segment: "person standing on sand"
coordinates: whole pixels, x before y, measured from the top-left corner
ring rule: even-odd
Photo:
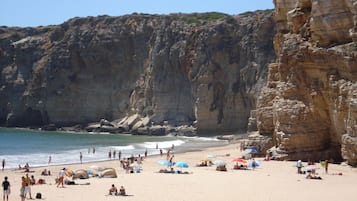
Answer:
[[[302,167],[303,167],[301,159],[300,161],[299,159],[296,165],[297,169],[297,173],[300,174],[302,174],[302,170],[301,172]]]
[[[83,160],[82,152],[80,152],[80,162],[82,165],[82,158]]]
[[[5,159],[3,159],[2,162],[2,171],[4,171],[5,165]]]
[[[118,153],[118,157],[120,161],[121,159],[121,154],[122,154],[120,150]]]
[[[10,193],[10,183],[8,182],[8,178],[6,175],[3,182],[2,181],[3,193],[3,201],[5,201],[5,199],[8,201],[8,197]]]
[[[252,169],[254,170],[255,169],[257,165],[255,159],[253,157],[252,162]]]
[[[51,161],[51,155],[49,156],[48,165],[50,165]]]
[[[31,179],[28,175],[27,173],[25,179],[26,184],[25,191],[25,198],[27,194],[29,194],[29,198],[32,199],[31,190]]]
[[[329,160],[325,160],[325,173],[328,174],[328,166]]]
[[[22,176],[22,180],[21,184],[20,193],[21,201],[25,201],[26,195],[26,184],[27,186],[26,180],[24,176]]]

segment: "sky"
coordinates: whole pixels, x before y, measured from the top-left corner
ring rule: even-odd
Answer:
[[[118,16],[135,13],[158,14],[205,12],[220,12],[233,15],[249,11],[268,9],[274,8],[273,0],[0,0],[0,26],[18,26],[22,27],[60,24],[74,17],[82,17],[103,15]]]

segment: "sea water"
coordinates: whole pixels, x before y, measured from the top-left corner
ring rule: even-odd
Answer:
[[[78,163],[80,162],[80,153],[82,153],[82,162],[91,162],[109,160],[109,152],[116,152],[116,159],[118,159],[118,153],[121,152],[121,158],[143,155],[146,150],[149,156],[159,154],[161,148],[165,152],[174,146],[174,151],[181,151],[198,150],[206,147],[215,146],[220,146],[228,142],[218,140],[214,137],[193,137],[157,136],[139,136],[124,134],[92,133],[82,133],[60,132],[40,131],[24,129],[18,129],[0,128],[0,160],[5,159],[6,163],[5,169],[17,168],[19,165],[23,166],[27,163],[32,167]]]

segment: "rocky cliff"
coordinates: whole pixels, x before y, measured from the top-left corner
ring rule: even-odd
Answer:
[[[288,159],[321,160],[327,159],[346,160],[353,165],[357,165],[357,40],[356,36],[357,30],[357,0],[275,0],[275,16],[277,33],[273,42],[277,57],[276,62],[270,65],[267,84],[257,102],[256,118],[259,134],[272,138],[271,145],[275,145],[272,151],[280,157]]]
[[[192,14],[152,15],[136,14],[118,17],[103,16],[72,19],[60,25],[31,28],[0,27],[0,124],[7,126],[40,126],[50,124],[61,126],[96,122],[103,118],[108,120],[123,119],[127,124],[129,117],[145,117],[146,124],[195,125],[200,133],[242,131],[246,130],[250,111],[256,107],[256,99],[266,81],[267,73],[267,64],[274,60],[273,39],[275,28],[272,11],[258,11],[235,16],[230,16],[218,13]],[[133,119],[131,126],[135,123]]]

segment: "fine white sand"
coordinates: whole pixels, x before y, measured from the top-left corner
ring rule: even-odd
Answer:
[[[42,195],[43,199],[51,201],[104,201],[108,200],[153,201],[215,201],[219,200],[230,201],[242,200],[247,201],[259,201],[263,200],[286,201],[316,200],[331,201],[341,200],[346,201],[356,201],[357,169],[346,166],[329,164],[329,174],[325,173],[322,167],[316,171],[323,180],[313,180],[305,179],[305,175],[296,174],[295,162],[279,161],[262,161],[261,166],[253,170],[233,170],[232,160],[240,156],[239,144],[232,144],[222,147],[210,148],[200,151],[181,153],[175,153],[174,161],[186,161],[191,167],[182,169],[192,174],[172,174],[156,173],[164,167],[158,164],[158,160],[165,159],[165,156],[150,156],[143,161],[141,173],[127,174],[119,165],[118,160],[112,161],[61,166],[54,166],[44,167],[51,170],[53,176],[39,176],[43,168],[31,168],[36,172],[32,173],[36,179],[43,178],[48,184],[32,186],[32,198],[39,191]],[[79,169],[86,169],[93,165],[115,168],[119,178],[92,178],[84,180],[74,180],[78,184],[90,183],[90,185],[67,185],[63,188],[57,188],[54,182],[60,169],[64,167],[74,170]],[[0,173],[1,181],[7,175],[11,184],[11,194],[8,200],[20,200],[19,193],[21,182],[21,177],[26,174],[18,170],[6,170]],[[207,167],[194,167],[199,161],[211,153],[218,157],[212,160],[223,160],[227,162],[228,172],[219,172],[215,170],[215,166]],[[130,196],[123,197],[106,195],[112,183],[119,187],[123,185]],[[344,175],[334,175],[340,172]]]

